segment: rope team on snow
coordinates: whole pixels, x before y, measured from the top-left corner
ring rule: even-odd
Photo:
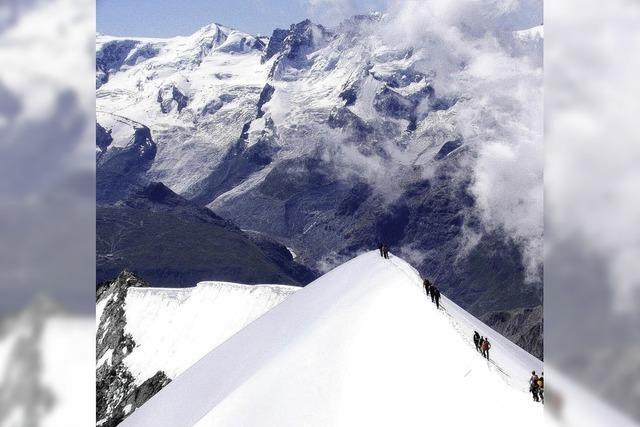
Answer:
[[[480,336],[478,332],[474,331],[473,339],[475,346],[476,350],[481,352],[482,356],[489,360],[490,360],[489,355],[489,351],[491,347],[491,344],[487,338]]]
[[[425,289],[426,295],[431,297],[431,301],[436,304],[437,309],[441,308],[440,307],[440,297],[441,295],[439,289],[427,279],[423,279],[423,285]]]
[[[538,377],[534,370],[529,381],[530,391],[532,393],[534,401],[544,403],[544,384],[543,373]],[[491,344],[488,338],[480,335],[477,331],[474,331],[473,339],[476,350],[480,352],[485,359],[490,360],[489,351],[491,348]],[[423,281],[423,286],[428,297],[431,296],[431,301],[436,305],[437,309],[440,309],[440,290],[432,283],[426,277]],[[380,256],[386,259],[389,259],[389,248],[387,244],[381,242],[378,246]]]
[[[540,376],[536,375],[535,371],[532,371],[532,375],[529,381],[530,391],[532,394],[534,401],[544,403],[544,384],[543,371]]]

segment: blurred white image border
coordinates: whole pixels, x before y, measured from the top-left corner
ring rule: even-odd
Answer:
[[[545,363],[574,383],[565,390],[558,384],[557,392],[568,412],[574,395],[596,397],[627,416],[631,426],[640,422],[640,250],[640,140],[637,129],[640,100],[640,2],[624,0],[601,2],[590,0],[545,2],[545,301]],[[554,376],[548,371],[549,390],[554,390]],[[594,410],[578,405],[578,409],[586,414]],[[584,420],[582,425],[596,425],[592,418]],[[611,408],[597,406],[596,410],[606,411]]]
[[[0,427],[36,426],[86,426],[95,424],[95,232],[94,112],[95,98],[94,83],[95,4],[89,0],[2,0],[0,7]]]
[[[0,426],[85,426],[95,424],[95,317],[95,153],[95,3],[87,0],[5,0],[0,3],[0,287]],[[564,425],[597,425],[602,418],[588,415],[598,411],[616,420],[612,425],[637,425],[640,419],[640,210],[640,143],[636,128],[640,111],[640,3],[632,0],[562,0],[545,2],[545,359],[550,390],[546,413]]]

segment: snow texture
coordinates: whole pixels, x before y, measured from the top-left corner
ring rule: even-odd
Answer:
[[[138,386],[159,371],[163,371],[168,378],[173,378],[191,366],[199,359],[243,327],[296,291],[298,287],[282,285],[244,285],[222,282],[202,282],[193,288],[172,289],[164,288],[128,288],[125,304],[126,325],[125,332],[131,335],[137,346],[124,360],[125,365],[133,375]]]

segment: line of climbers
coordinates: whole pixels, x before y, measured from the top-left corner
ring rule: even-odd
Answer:
[[[544,403],[544,384],[543,373],[538,377],[534,371],[532,371],[532,375],[529,381],[530,391],[532,393],[534,401]],[[480,352],[485,359],[490,360],[489,351],[491,348],[491,344],[488,338],[480,335],[477,331],[474,331],[473,339],[476,350]],[[437,309],[440,309],[440,290],[432,283],[426,277],[423,281],[423,285],[427,296],[431,296],[431,301],[436,304]],[[384,243],[379,243],[378,247],[381,257],[389,260],[389,247]]]
[[[474,331],[473,339],[476,350],[480,352],[487,360],[490,360],[489,353],[490,348],[491,350],[491,344],[488,338],[482,336],[476,331]]]
[[[427,296],[430,296],[431,298],[432,303],[435,303],[438,310],[440,307],[440,292],[438,288],[427,279],[425,278],[423,281],[423,285]]]
[[[537,376],[535,371],[532,371],[532,375],[529,381],[530,391],[532,394],[534,401],[544,403],[544,379],[543,377],[544,373],[542,372],[540,376]]]

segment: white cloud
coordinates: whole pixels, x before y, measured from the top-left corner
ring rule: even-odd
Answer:
[[[308,0],[307,9],[310,18],[315,22],[331,26],[332,24],[336,24],[353,15],[355,10],[352,0]]]
[[[552,45],[546,54],[550,77],[547,81],[547,161],[545,171],[547,216],[555,231],[549,242],[566,239],[579,240],[585,251],[603,260],[607,266],[610,287],[614,292],[616,308],[622,311],[636,310],[640,288],[640,229],[637,222],[640,217],[640,200],[637,195],[640,187],[640,151],[637,141],[638,82],[637,71],[640,66],[640,58],[628,52],[637,52],[640,45],[637,22],[640,17],[640,8],[637,3],[617,0],[605,3],[588,1],[578,7],[569,3],[553,3],[552,10],[558,16],[571,12],[571,18],[556,26],[556,35],[564,43]],[[575,28],[589,28],[590,34],[586,37]]]
[[[515,56],[506,48],[505,38],[512,38],[510,30],[514,22],[521,26],[529,16],[531,26],[537,25],[538,15],[530,13],[535,2],[519,2],[515,0],[463,0],[454,2],[443,0],[434,0],[427,2],[393,1],[382,35],[383,39],[422,50],[425,59],[418,65],[426,73],[434,75],[433,86],[440,95],[451,95],[461,100],[454,106],[456,129],[474,153],[474,163],[470,165],[471,170],[460,170],[461,174],[471,174],[473,181],[472,190],[477,202],[477,209],[487,230],[501,229],[522,247],[529,279],[540,280],[543,252],[543,173],[544,161],[543,138],[543,74],[537,57]],[[542,52],[531,52],[535,56]],[[540,14],[542,5],[538,3]]]

